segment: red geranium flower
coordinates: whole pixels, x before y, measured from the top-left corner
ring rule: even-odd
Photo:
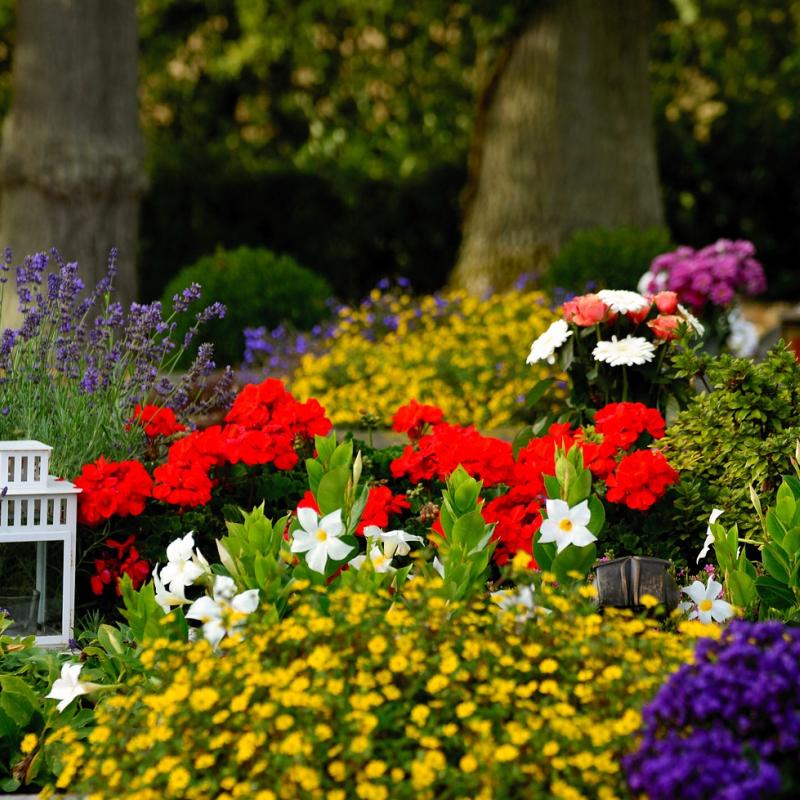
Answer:
[[[141,514],[145,506],[146,499],[152,495],[152,480],[142,464],[138,461],[110,462],[101,456],[95,462],[84,466],[81,473],[73,482],[83,491],[78,496],[78,522],[93,526],[113,516],[135,516]]]
[[[625,455],[614,472],[606,478],[607,488],[606,499],[610,502],[623,504],[632,509],[639,510],[647,510],[659,499],[663,496],[667,488],[679,479],[678,472],[670,466],[666,458],[660,451],[644,450]]]
[[[170,436],[178,432],[186,430],[185,426],[178,422],[172,409],[151,405],[142,406],[137,404],[134,411],[133,421],[141,425],[147,437],[153,438],[157,436]]]
[[[414,441],[420,438],[429,426],[434,426],[442,422],[444,418],[444,412],[437,406],[421,404],[412,399],[408,404],[398,408],[393,418],[392,427],[394,431],[407,433],[409,439]]]

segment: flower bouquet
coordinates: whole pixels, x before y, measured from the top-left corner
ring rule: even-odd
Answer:
[[[766,279],[762,265],[755,257],[755,248],[750,241],[722,239],[699,250],[684,246],[655,258],[648,271],[642,277],[639,284],[640,291],[651,293],[665,291],[675,292],[682,303],[707,322],[706,343],[715,351],[724,346],[737,356],[752,357],[758,343],[758,337],[754,326],[743,317],[737,301],[743,295],[752,296],[762,293],[766,288]]]
[[[676,291],[664,291],[648,296],[629,291],[604,289],[598,292],[579,296],[565,302],[562,307],[563,318],[556,321],[532,344],[527,364],[543,361],[552,364],[558,363],[569,374],[571,387],[569,403],[582,418],[588,409],[595,409],[612,402],[640,402],[665,412],[669,406],[680,406],[690,392],[689,384],[677,380],[668,357],[681,339],[704,335],[704,328],[691,312],[679,303]]]

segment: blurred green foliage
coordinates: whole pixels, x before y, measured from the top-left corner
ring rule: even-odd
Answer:
[[[565,244],[554,258],[542,279],[547,288],[561,287],[579,293],[600,288],[636,290],[639,279],[646,272],[654,258],[672,248],[669,232],[660,228],[641,229],[628,227],[610,228],[599,227],[578,232]]]
[[[354,299],[381,276],[407,275],[425,291],[441,285],[454,261],[460,237],[459,196],[466,183],[466,163],[479,99],[501,55],[544,0],[157,0],[138,0],[141,44],[141,118],[148,146],[147,168],[152,182],[142,211],[140,261],[144,299],[159,296],[170,275],[215,247],[247,244],[287,252],[326,276],[344,298]],[[800,0],[655,0],[656,16],[650,55],[654,118],[668,226],[676,243],[702,246],[722,236],[752,238],[766,267],[774,296],[799,293],[792,257],[800,247],[800,191],[794,178],[800,163]],[[0,114],[8,110],[10,53],[13,42],[13,0],[0,0]]]
[[[214,344],[214,360],[218,365],[239,363],[244,345],[243,328],[262,325],[272,328],[285,321],[299,330],[308,330],[330,313],[326,303],[332,289],[324,279],[296,263],[292,256],[275,254],[268,250],[242,247],[230,251],[219,249],[214,254],[205,256],[192,265],[183,269],[170,281],[164,292],[163,306],[170,309],[174,296],[193,283],[202,285],[203,297],[189,305],[190,314],[181,315],[173,340],[181,341],[196,313],[200,311],[210,302],[222,302],[226,307],[225,318],[213,320],[205,325],[203,340]],[[185,358],[188,364],[193,352]]]

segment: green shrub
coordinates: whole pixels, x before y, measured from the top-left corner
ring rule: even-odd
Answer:
[[[649,267],[652,260],[658,255],[671,249],[672,245],[668,231],[660,228],[641,229],[630,227],[608,228],[599,227],[578,232],[569,240],[555,257],[543,279],[546,286],[550,288],[559,287],[571,291],[582,292],[586,289],[606,288],[635,290],[641,276]]]
[[[783,475],[791,472],[791,457],[800,434],[800,366],[792,353],[781,344],[770,351],[763,362],[723,355],[715,358],[706,357],[686,367],[691,371],[701,368],[706,382],[712,391],[699,395],[677,418],[660,445],[672,464],[682,475],[675,488],[675,535],[685,540],[693,563],[702,543],[709,514],[714,507],[725,510],[726,526],[738,522],[740,535],[750,537],[759,531],[759,522],[750,498],[749,484],[754,486],[765,508],[772,505]]]
[[[173,296],[195,281],[201,285],[204,299],[223,303],[227,310],[224,318],[210,322],[204,329],[205,339],[214,345],[215,360],[218,366],[239,363],[244,349],[243,330],[246,326],[263,326],[273,328],[282,322],[287,322],[300,329],[309,329],[327,315],[326,299],[332,294],[328,283],[321,277],[301,266],[291,256],[275,254],[269,250],[241,247],[234,250],[217,250],[214,254],[202,257],[194,264],[182,270],[166,287],[163,298],[164,307],[171,307]],[[192,316],[191,312],[176,333],[177,341],[187,331]],[[190,306],[190,312],[200,311],[203,301],[197,301]]]

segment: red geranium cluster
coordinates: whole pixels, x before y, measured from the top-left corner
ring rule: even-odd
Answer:
[[[390,466],[392,474],[395,478],[407,477],[413,484],[436,479],[443,481],[460,465],[472,476],[483,481],[486,487],[507,482],[513,468],[512,449],[510,443],[480,434],[473,426],[452,425],[444,422],[433,423],[431,430],[406,447],[401,456],[393,460]],[[397,411],[400,415],[407,406]]]
[[[389,525],[390,517],[401,514],[410,508],[410,504],[404,494],[394,495],[387,486],[372,486],[369,490],[366,504],[356,529],[356,534],[363,535],[367,526],[377,526],[385,530]],[[319,512],[319,508],[311,491],[309,489],[298,503],[298,507],[307,507]]]
[[[167,437],[179,432],[186,430],[186,426],[179,423],[172,409],[151,405],[142,406],[137,403],[132,421],[142,426],[147,437],[152,438],[159,436]]]
[[[416,441],[426,432],[429,427],[441,423],[444,418],[443,411],[437,406],[421,404],[414,399],[408,404],[397,409],[393,418],[392,427],[394,431],[407,433],[408,437],[411,441]]]
[[[632,509],[639,510],[647,510],[663,495],[668,487],[676,482],[679,476],[676,470],[670,466],[662,452],[647,450],[643,450],[625,455],[620,461],[615,472],[608,476],[606,499],[611,502],[623,504]]]
[[[318,401],[298,402],[277,379],[269,379],[260,384],[248,385],[241,391],[225,419],[225,423],[189,433],[170,444],[165,463],[155,468],[152,479],[139,461],[108,462],[103,457],[85,467],[75,482],[82,490],[78,504],[78,520],[90,526],[115,516],[138,515],[143,511],[146,498],[151,497],[172,505],[194,507],[208,504],[214,485],[211,469],[228,464],[244,463],[249,466],[271,463],[280,470],[292,469],[299,461],[295,446],[330,432],[332,425]],[[149,414],[150,405],[141,410],[137,405],[136,418],[158,425],[158,435],[169,435],[177,431],[172,424],[169,414]]]
[[[282,470],[292,469],[299,461],[295,446],[329,432],[332,426],[321,405],[313,399],[303,403],[296,400],[278,380],[270,378],[259,384],[250,384],[244,387],[225,418],[225,423],[191,433],[174,443],[169,449],[166,463],[155,469],[153,496],[165,502],[184,507],[200,506],[209,502],[214,484],[209,472],[213,467],[229,464],[243,463],[249,466],[271,464]]]
[[[137,461],[109,462],[102,456],[93,463],[85,465],[73,483],[82,490],[78,497],[78,521],[89,526],[93,526],[114,516],[135,516],[143,512],[147,498],[152,495],[152,480],[142,464]]]
[[[629,453],[632,447],[645,447],[651,439],[663,438],[665,421],[659,412],[640,403],[614,403],[596,412],[594,433],[562,423],[551,425],[546,435],[533,439],[513,459],[510,444],[481,435],[472,428],[463,428],[442,422],[432,423],[432,430],[407,448],[390,466],[395,478],[406,477],[414,483],[435,479],[442,480],[460,463],[472,477],[483,479],[486,487],[501,484],[509,488],[507,492],[485,504],[483,512],[487,521],[496,523],[493,538],[498,542],[494,558],[501,566],[521,550],[532,555],[533,538],[542,523],[541,508],[545,499],[544,475],[554,475],[557,450],[567,451],[576,444],[582,450],[585,465],[597,480],[605,482],[608,489],[606,500],[638,510],[649,509],[679,477],[661,453],[646,450]],[[580,313],[590,315],[593,309],[583,308]]]
[[[150,567],[147,561],[141,558],[135,546],[135,537],[131,535],[122,543],[109,538],[104,544],[110,549],[103,558],[95,559],[95,574],[91,576],[90,582],[93,593],[99,596],[103,594],[107,586],[113,586],[117,596],[120,596],[119,580],[124,575],[129,575],[134,588],[138,589],[150,574]]]

